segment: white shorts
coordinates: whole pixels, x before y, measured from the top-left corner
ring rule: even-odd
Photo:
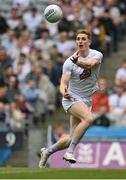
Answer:
[[[72,98],[71,100],[64,98],[62,100],[62,105],[65,111],[68,112],[68,110],[71,106],[77,102],[81,101],[85,103],[88,107],[90,110],[91,112],[92,104],[92,98],[91,97],[87,97],[85,98]]]

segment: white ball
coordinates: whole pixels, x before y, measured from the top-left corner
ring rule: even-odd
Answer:
[[[51,23],[55,23],[60,21],[63,15],[61,8],[57,5],[52,4],[52,5],[47,6],[45,10],[44,11],[44,15],[46,20]]]

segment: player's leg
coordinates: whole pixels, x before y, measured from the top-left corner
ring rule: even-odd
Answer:
[[[72,137],[74,131],[76,127],[77,127],[81,120],[78,118],[72,115],[70,115],[70,128],[71,132],[70,133],[70,137]]]
[[[70,115],[70,125],[71,133],[70,137],[72,138],[75,128],[77,127],[81,120],[74,116]],[[71,153],[67,152],[67,154],[66,152],[63,158],[63,159],[72,163],[75,163],[76,161],[76,160],[73,155],[73,153]]]
[[[47,160],[51,154],[55,153],[57,151],[64,149],[68,147],[70,143],[70,139],[71,140],[69,135],[66,134],[62,136],[56,143],[51,146],[47,148],[41,148],[40,153],[41,151],[41,158],[39,163],[39,167],[41,168],[44,167],[47,161]]]
[[[93,117],[91,112],[90,111],[90,110],[84,102],[79,101],[72,105],[70,109],[69,108],[69,113],[74,117],[78,119],[78,123],[73,130],[71,140],[71,142],[68,148],[64,157],[68,156],[67,155],[67,154],[71,154],[71,158],[72,156],[74,160],[73,152],[76,146],[79,142],[82,137],[88,128],[89,128],[93,121]],[[71,162],[69,158],[70,163]],[[73,162],[74,164],[74,161]]]
[[[61,150],[67,148],[69,145],[71,140],[70,135],[66,134],[64,134],[56,143],[49,147],[48,147],[46,151],[48,155],[50,155],[59,150]],[[74,117],[71,115],[70,116],[70,121],[71,135],[72,135],[74,130],[79,123],[80,120],[78,118]]]
[[[77,126],[74,127],[76,128],[74,128],[72,133],[72,137],[76,137],[80,140],[88,128],[92,125],[93,121],[93,116],[90,110],[86,104],[84,102],[80,101],[72,105],[70,109],[69,108],[69,112],[74,118],[75,119],[76,117],[76,121],[78,120],[79,122]]]
[[[39,167],[41,168],[44,167],[47,161],[47,160],[51,154],[52,154],[57,151],[67,148],[69,146],[71,139],[70,135],[66,135],[68,134],[64,135],[54,144],[48,148],[41,148],[41,159],[39,163]],[[70,123],[71,135],[73,134],[74,130],[78,124],[80,120],[78,118],[74,117],[71,115],[70,116]]]
[[[91,113],[87,106],[82,102],[78,102],[71,106],[71,109],[70,107],[69,111],[72,116],[70,117],[71,121],[72,137],[72,141],[70,147],[68,148],[68,152],[74,150],[74,148],[79,141],[81,137],[80,136],[80,132],[81,134],[81,136],[84,134],[84,129],[86,132],[86,129],[90,126],[90,122],[92,121],[91,117],[90,119]],[[41,167],[45,166],[47,160],[50,155],[59,150],[61,150],[67,148],[69,146],[71,139],[69,135],[65,135],[67,136],[63,136],[58,142],[46,149],[44,148],[41,149],[41,159],[39,165],[39,167]],[[78,131],[79,131],[79,133],[77,133],[75,132]],[[76,133],[77,135],[77,137],[76,138]],[[84,118],[87,117],[89,118]],[[81,129],[81,132],[80,131]]]

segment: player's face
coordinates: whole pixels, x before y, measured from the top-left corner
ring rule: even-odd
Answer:
[[[88,48],[89,48],[90,44],[90,42],[91,42],[86,34],[78,34],[76,38],[76,42],[79,50],[84,50]]]

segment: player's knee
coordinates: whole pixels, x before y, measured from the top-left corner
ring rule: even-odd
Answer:
[[[93,115],[89,115],[86,120],[86,121],[89,125],[90,127],[92,125],[93,121]]]
[[[81,121],[85,123],[86,120],[87,123],[87,125],[88,123],[90,127],[91,126],[93,122],[93,115],[92,114],[88,114],[88,116],[86,118],[84,117],[81,118]]]
[[[66,146],[70,146],[69,145],[71,141],[71,139],[70,135],[66,135],[68,134],[64,135],[65,143]]]

